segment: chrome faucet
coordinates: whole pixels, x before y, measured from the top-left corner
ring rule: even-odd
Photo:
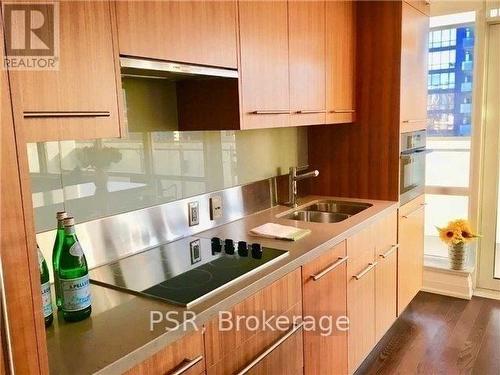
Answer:
[[[316,177],[319,175],[319,171],[317,170],[301,174],[302,175],[297,175],[297,172],[303,171],[308,169],[308,165],[300,167],[290,167],[289,172],[289,199],[288,204],[293,208],[297,207],[297,181],[302,180],[308,178]]]

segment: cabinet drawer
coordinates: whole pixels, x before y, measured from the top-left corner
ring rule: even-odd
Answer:
[[[303,364],[303,356],[302,333],[300,325],[291,324],[283,326],[281,330],[272,330],[268,328],[264,329],[259,328],[255,332],[249,339],[238,343],[233,347],[227,347],[226,350],[227,355],[212,366],[208,365],[207,372],[208,375],[220,375],[246,373],[249,374],[280,374],[297,373],[295,369],[299,368],[302,372]],[[301,303],[297,303],[287,312],[276,314],[287,318],[289,322],[293,322],[293,317],[300,317],[302,314],[302,308]],[[291,348],[287,348],[290,340],[296,342]],[[300,336],[300,345],[292,336]],[[269,323],[273,327],[276,319]],[[210,345],[211,341],[207,341],[207,345]],[[275,369],[269,373],[270,369]],[[258,318],[262,315],[257,314]],[[296,361],[300,358],[300,362]]]
[[[203,356],[203,339],[201,331],[191,333],[156,353],[150,358],[129,370],[124,374],[131,375],[157,375],[169,374],[176,371],[184,375],[196,375],[205,371],[205,360]]]
[[[223,360],[227,361],[228,356],[232,361],[233,371],[237,370],[239,366],[243,367],[256,356],[267,346],[277,339],[282,332],[255,330],[249,329],[243,320],[239,329],[234,329],[237,325],[237,317],[246,316],[256,316],[261,323],[264,312],[268,318],[273,315],[301,316],[302,311],[301,274],[300,269],[297,269],[246,299],[229,310],[233,329],[229,330],[219,330],[219,324],[223,327],[228,327],[228,323],[220,322],[219,316],[208,323],[205,335],[207,368]],[[238,354],[242,358],[235,358],[234,352]]]
[[[317,323],[324,316],[331,316],[334,323],[338,318],[347,314],[346,258],[346,245],[345,241],[316,259],[303,266],[303,290],[304,296],[303,307],[304,316],[312,316]],[[330,334],[326,334],[320,330],[304,330],[304,374],[345,374],[347,370],[347,332],[339,330],[335,326]]]

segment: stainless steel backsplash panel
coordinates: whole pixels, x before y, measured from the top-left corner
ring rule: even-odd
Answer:
[[[76,231],[85,253],[90,268],[109,263],[121,258],[188,236],[237,220],[247,215],[270,208],[276,204],[276,178],[271,178],[246,185],[234,187],[147,208],[77,224]],[[37,234],[37,241],[46,259],[50,260],[56,231],[52,230]],[[210,221],[209,204],[209,197],[220,195],[222,199],[223,217]],[[190,228],[188,221],[188,202],[199,201],[199,224]]]

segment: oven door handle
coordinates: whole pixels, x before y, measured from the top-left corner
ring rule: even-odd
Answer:
[[[401,158],[404,159],[410,159],[414,156],[419,156],[431,153],[434,151],[432,150],[425,149],[423,150],[419,150],[409,153],[407,153],[401,154]]]

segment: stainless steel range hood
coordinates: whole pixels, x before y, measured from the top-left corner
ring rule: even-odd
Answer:
[[[120,57],[121,75],[127,77],[155,78],[172,80],[176,81],[181,80],[201,78],[205,79],[210,77],[227,78],[238,78],[238,71],[236,70],[203,66],[164,61],[127,57]]]

